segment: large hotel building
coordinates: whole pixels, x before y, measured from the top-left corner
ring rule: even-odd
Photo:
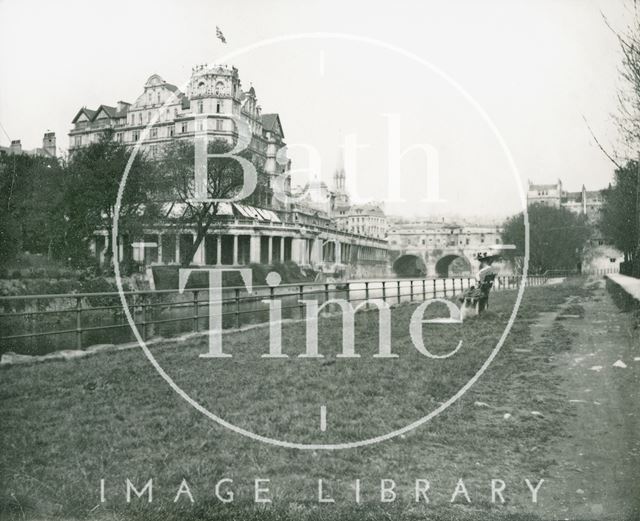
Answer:
[[[247,148],[255,165],[261,167],[267,176],[271,187],[276,176],[285,176],[285,191],[290,189],[290,161],[280,151],[285,145],[283,128],[278,113],[263,113],[253,87],[243,91],[237,68],[227,65],[201,65],[193,68],[191,77],[184,91],[155,74],[148,78],[140,95],[133,104],[121,100],[115,105],[101,105],[95,109],[81,108],[72,120],[73,127],[69,133],[71,155],[80,148],[96,142],[109,130],[117,141],[130,146],[138,144],[152,158],[161,154],[163,146],[176,139],[193,139],[205,131],[210,140],[222,139],[232,144],[238,139],[238,121],[252,134]],[[193,263],[203,265],[245,265],[251,262],[271,263],[291,260],[303,266],[309,266],[325,271],[335,270],[337,266],[368,268],[371,274],[385,270],[387,263],[387,242],[380,237],[338,229],[329,213],[305,204],[286,205],[279,202],[269,191],[265,200],[253,201],[253,206],[232,203],[225,205],[216,225],[197,250]],[[169,264],[182,262],[184,253],[194,239],[195,231],[159,223],[145,235],[143,243],[155,246],[133,249],[133,259],[146,264]],[[102,260],[109,245],[107,233],[98,233],[95,245],[95,255]],[[124,254],[129,240],[118,246]]]
[[[286,174],[289,168],[288,162],[276,162],[276,152],[284,146],[284,135],[279,115],[275,113],[263,114],[253,87],[243,92],[237,68],[225,65],[201,66],[193,67],[192,75],[184,93],[155,73],[146,81],[142,93],[133,104],[120,100],[115,106],[101,105],[95,109],[81,108],[72,120],[73,128],[69,133],[71,153],[78,148],[96,142],[106,129],[113,129],[116,141],[134,146],[142,137],[141,147],[152,156],[158,156],[162,146],[175,139],[194,139],[196,133],[206,132],[210,139],[222,139],[232,144],[238,136],[237,125],[233,118],[239,119],[251,133],[251,141],[248,147],[253,162],[271,176]]]

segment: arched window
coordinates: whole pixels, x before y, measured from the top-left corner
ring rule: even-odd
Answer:
[[[203,113],[203,102],[204,101],[200,100],[198,102],[198,113]]]
[[[224,84],[222,81],[218,81],[215,85],[215,93],[218,94],[218,95],[223,93],[224,89]]]

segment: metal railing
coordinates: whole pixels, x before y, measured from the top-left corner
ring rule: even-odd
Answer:
[[[613,268],[599,269],[587,269],[580,271],[576,269],[557,269],[547,270],[541,275],[548,278],[557,277],[566,277],[587,276],[594,275],[598,276],[601,275],[605,275],[620,272],[618,267]]]
[[[0,297],[0,352],[13,351],[18,345],[20,350],[51,351],[72,345],[77,349],[100,343],[117,343],[134,339],[126,320],[119,292],[100,292],[98,293],[35,295]],[[339,298],[355,303],[371,299],[380,299],[390,304],[435,298],[447,298],[460,293],[477,283],[474,278],[466,277],[450,278],[394,279],[321,283],[285,284],[276,287],[264,286],[253,287],[250,293],[243,287],[224,287],[222,300],[214,304],[221,304],[223,328],[239,328],[245,325],[268,322],[269,306],[262,299],[281,299],[282,318],[304,318],[305,307],[301,300],[312,298],[320,303]],[[209,318],[209,291],[206,287],[183,290],[127,291],[123,295],[141,336],[146,339],[156,336],[169,336],[207,330]],[[494,280],[494,290],[514,289],[520,286],[520,276],[500,276]],[[540,286],[547,280],[547,276],[532,276],[527,279],[527,286]],[[54,341],[58,337],[65,337],[60,342]]]

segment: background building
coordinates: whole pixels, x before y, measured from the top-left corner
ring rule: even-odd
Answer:
[[[529,182],[527,196],[527,205],[542,204],[559,208],[564,208],[586,218],[586,224],[589,228],[590,233],[588,241],[583,253],[582,266],[583,271],[615,269],[619,269],[619,265],[623,257],[621,252],[611,246],[603,235],[599,226],[604,206],[604,190],[587,191],[583,184],[581,191],[571,192],[563,190],[562,181],[558,180],[556,184],[536,184]]]
[[[57,157],[56,137],[54,132],[47,131],[44,134],[42,142],[42,147],[30,150],[26,150],[22,148],[22,144],[20,139],[16,140],[12,140],[9,147],[0,146],[0,154],[12,155],[13,154],[24,154],[37,156],[54,158]]]
[[[542,204],[558,208],[563,207],[577,214],[586,216],[592,224],[598,224],[604,202],[603,190],[587,191],[583,184],[581,191],[575,192],[570,192],[563,190],[562,181],[558,180],[556,184],[534,184],[529,181],[527,196],[527,205]]]
[[[384,239],[387,235],[387,218],[381,204],[377,203],[368,203],[361,205],[354,205],[341,210],[335,213],[335,220],[338,228],[353,233]]]
[[[460,224],[447,222],[438,222],[427,220],[401,220],[397,219],[389,225],[387,237],[390,248],[399,249],[414,248],[431,250],[435,249],[454,248],[474,249],[481,250],[490,246],[501,244],[501,234],[502,230],[500,226]]]

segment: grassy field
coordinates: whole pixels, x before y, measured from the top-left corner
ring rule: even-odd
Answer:
[[[0,372],[1,519],[336,519],[423,519],[427,512],[434,519],[530,519],[513,513],[531,508],[525,477],[536,483],[554,463],[543,449],[563,434],[563,420],[569,413],[550,359],[559,350],[570,349],[571,339],[558,321],[539,339],[531,330],[540,312],[553,311],[571,295],[588,295],[578,282],[528,289],[510,336],[493,364],[463,398],[432,421],[403,436],[373,446],[337,452],[292,450],[265,445],[232,433],[198,413],[169,388],[138,349],[79,360],[13,368]],[[464,347],[450,359],[434,360],[420,355],[411,343],[407,329],[415,304],[394,307],[392,332],[394,359],[373,359],[378,343],[377,312],[360,313],[356,321],[356,351],[362,355],[359,359],[336,359],[343,334],[337,316],[321,319],[319,348],[324,359],[297,359],[304,350],[304,323],[285,324],[282,336],[288,359],[260,359],[268,348],[268,327],[224,336],[224,348],[233,358],[212,360],[197,357],[206,350],[206,338],[154,346],[152,351],[162,366],[187,393],[224,419],[261,435],[303,443],[332,443],[354,441],[382,434],[417,420],[456,392],[482,364],[502,333],[515,301],[514,290],[494,294],[489,312],[460,326],[440,326],[424,332],[426,346],[434,353],[448,353],[461,337]],[[154,478],[154,500],[125,502],[125,479],[140,487],[150,478]],[[214,483],[223,478],[233,479],[234,502],[224,505],[214,497]],[[258,507],[253,502],[255,478],[268,478],[272,504]],[[395,479],[397,501],[380,504],[379,480]],[[505,505],[491,504],[490,479],[499,478],[506,482]],[[414,502],[415,479],[430,480],[429,504]],[[449,503],[459,478],[463,478],[472,502]],[[172,502],[183,478],[188,481],[195,501]],[[317,479],[324,479],[326,493],[335,499],[334,504],[317,504]],[[361,506],[354,502],[354,480],[361,479]],[[320,431],[320,406],[327,409],[327,430]],[[105,478],[106,502],[99,503],[99,482]],[[534,410],[544,410],[544,416],[531,415]]]

